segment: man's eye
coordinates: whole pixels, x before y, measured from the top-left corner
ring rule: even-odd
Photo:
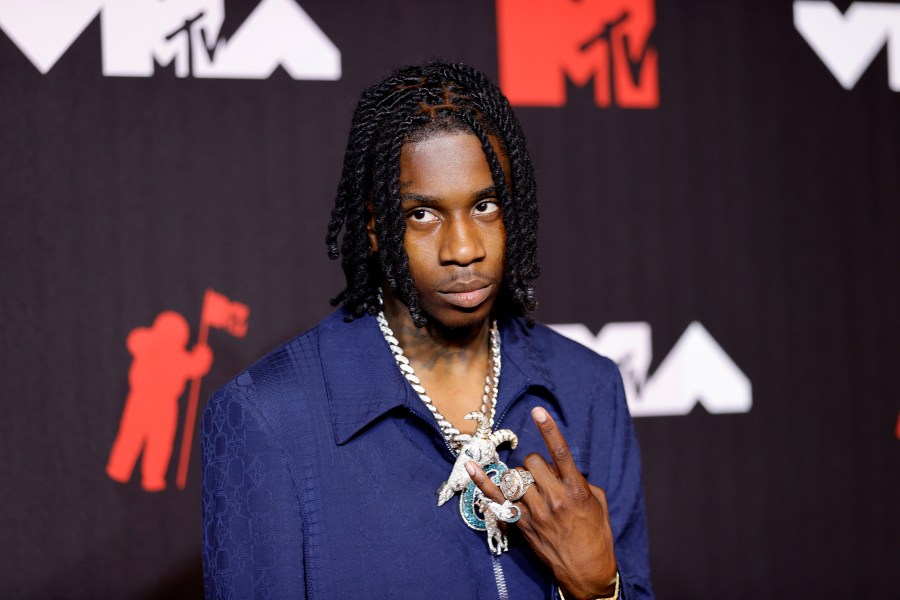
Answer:
[[[475,212],[481,214],[488,214],[493,213],[499,211],[499,204],[494,200],[486,200],[477,204],[475,208]]]
[[[433,221],[437,219],[437,218],[432,212],[425,209],[414,209],[409,213],[409,217],[413,220],[420,223],[428,223]]]

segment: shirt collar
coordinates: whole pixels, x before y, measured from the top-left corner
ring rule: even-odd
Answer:
[[[338,309],[321,323],[319,329],[319,345],[335,440],[340,445],[345,443],[369,424],[399,406],[408,408],[421,401],[401,374],[373,316],[366,315],[345,323],[343,310]],[[553,382],[536,353],[531,337],[533,332],[519,319],[505,319],[500,322],[502,361],[502,368],[496,413],[498,424],[509,407],[530,388],[535,386],[542,387],[552,393],[554,389]]]
[[[545,357],[539,356],[539,351],[533,338],[534,330],[528,327],[521,318],[505,318],[500,320],[499,326],[501,335],[501,352],[502,366],[496,412],[495,423],[499,426],[504,416],[514,402],[529,389],[535,387],[543,388],[552,394],[556,391],[553,381],[545,366]]]

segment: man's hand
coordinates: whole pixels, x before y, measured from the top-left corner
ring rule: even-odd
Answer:
[[[541,432],[553,462],[552,467],[536,452],[525,457],[525,466],[536,480],[517,504],[522,511],[522,517],[516,524],[535,553],[552,571],[568,599],[593,598],[613,595],[617,568],[605,494],[603,490],[588,483],[576,467],[566,442],[552,418],[542,407],[532,410],[532,416]],[[503,494],[477,463],[471,461],[465,465],[474,482],[489,499],[502,504],[505,500]]]

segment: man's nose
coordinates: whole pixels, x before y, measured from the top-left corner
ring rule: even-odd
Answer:
[[[439,257],[442,265],[453,264],[464,266],[483,260],[485,256],[485,248],[482,238],[484,233],[473,219],[463,219],[451,219],[444,231]]]

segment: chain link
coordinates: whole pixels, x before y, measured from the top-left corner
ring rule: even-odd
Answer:
[[[457,438],[461,433],[439,411],[427,394],[408,359],[404,354],[399,342],[390,327],[382,309],[378,311],[376,318],[380,329],[387,343],[402,374],[408,381],[437,421],[447,445],[455,453],[459,452],[461,445]],[[491,324],[490,337],[490,346],[491,352],[489,364],[489,373],[485,378],[485,383],[481,411],[488,420],[489,425],[493,430],[499,386],[499,379],[501,368],[500,337],[497,323],[495,319]]]

